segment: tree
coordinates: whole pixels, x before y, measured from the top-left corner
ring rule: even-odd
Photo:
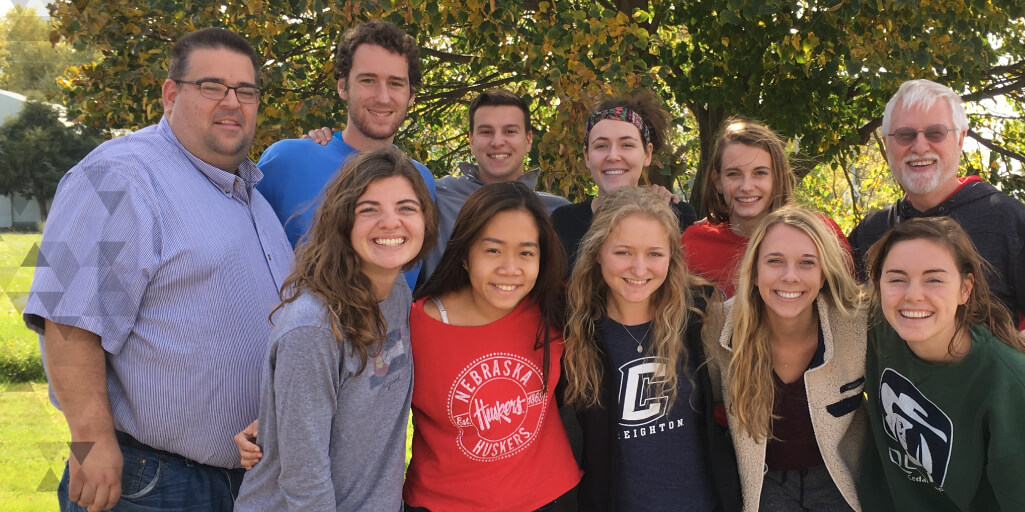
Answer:
[[[35,97],[52,97],[60,91],[57,79],[64,74],[64,70],[69,66],[82,64],[90,61],[97,57],[94,52],[86,48],[76,49],[69,45],[51,43],[51,34],[56,32],[53,24],[37,15],[33,9],[16,5],[0,21],[0,88]]]
[[[657,157],[651,181],[697,190],[716,130],[723,119],[736,114],[763,120],[787,138],[800,141],[799,176],[825,164],[844,173],[861,167],[850,164],[864,152],[876,150],[871,144],[887,98],[908,78],[929,78],[947,83],[973,102],[1001,95],[1016,109],[1010,118],[997,120],[974,116],[972,137],[985,140],[999,156],[993,173],[1015,186],[1015,162],[1025,161],[1021,108],[1025,86],[1025,6],[1018,0],[936,0],[924,3],[901,0],[699,0],[691,2],[664,0],[577,0],[351,1],[293,0],[288,2],[242,1],[225,5],[172,3],[150,0],[129,3],[95,0],[88,2],[57,2],[50,5],[63,37],[97,47],[104,60],[76,69],[65,81],[73,114],[103,127],[138,128],[160,117],[159,85],[165,74],[167,48],[179,35],[202,26],[221,25],[244,34],[267,60],[263,70],[264,97],[255,152],[279,138],[305,132],[310,127],[341,124],[345,114],[333,91],[330,55],[340,31],[365,18],[385,18],[402,26],[421,43],[426,71],[425,84],[398,142],[439,174],[449,173],[456,159],[465,158],[465,105],[476,92],[499,85],[534,97],[535,124],[539,127],[532,158],[547,171],[543,177],[548,188],[576,198],[585,192],[589,179],[581,157],[584,120],[595,97],[649,87],[662,97],[674,118],[676,151]],[[857,183],[859,176],[847,176],[844,182]]]
[[[16,193],[36,201],[43,219],[47,217],[48,210],[45,204],[54,196],[58,183],[66,172],[104,140],[103,134],[95,130],[86,129],[78,125],[67,126],[60,120],[58,112],[51,105],[29,100],[18,115],[0,127],[0,194],[9,195]]]

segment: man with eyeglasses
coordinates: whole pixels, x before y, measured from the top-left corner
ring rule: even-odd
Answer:
[[[906,195],[894,204],[868,215],[849,235],[861,278],[865,279],[864,262],[868,248],[893,226],[909,218],[947,216],[957,221],[967,232],[979,252],[993,266],[986,271],[987,284],[1019,322],[1019,330],[1025,328],[1025,204],[1001,192],[975,175],[958,178],[958,166],[968,125],[961,98],[949,87],[927,80],[911,80],[902,85],[886,106],[882,123],[887,159],[891,171]]]
[[[208,28],[184,35],[172,48],[168,76],[162,87],[164,115],[158,124],[103,144],[69,171],[61,181],[42,238],[34,280],[24,316],[28,326],[40,333],[52,400],[66,415],[72,439],[68,461],[58,491],[61,510],[232,510],[243,474],[233,436],[258,414],[259,377],[270,326],[268,315],[280,301],[278,292],[290,268],[292,250],[271,207],[255,189],[263,174],[247,156],[254,137],[260,91],[258,73],[261,62],[245,38],[224,29]]]

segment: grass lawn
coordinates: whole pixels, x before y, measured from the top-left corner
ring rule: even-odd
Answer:
[[[70,438],[63,415],[50,404],[47,397],[47,387],[45,383],[0,384],[0,471],[0,501],[5,512],[22,511],[52,511],[57,509],[56,489],[68,452],[68,442]]]
[[[46,383],[34,382],[8,382],[12,376],[17,380],[42,377],[37,336],[24,327],[21,314],[32,280],[34,257],[25,260],[40,239],[40,234],[2,233],[0,237],[0,358],[0,443],[0,502],[4,511],[51,511],[57,508],[55,489],[67,456],[69,435],[63,415],[48,402]]]

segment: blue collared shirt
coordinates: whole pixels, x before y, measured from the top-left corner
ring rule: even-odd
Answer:
[[[159,124],[102,144],[66,174],[61,181],[43,235],[25,317],[27,325],[42,334],[43,318],[99,334],[107,359],[107,389],[116,427],[145,444],[215,466],[236,468],[240,461],[232,436],[258,416],[260,370],[270,329],[268,315],[279,302],[279,290],[291,267],[293,253],[279,221],[265,199],[254,188],[263,176],[253,162],[245,160],[234,175],[209,165],[186,151],[163,118]]]

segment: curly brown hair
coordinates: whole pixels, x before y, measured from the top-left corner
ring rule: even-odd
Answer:
[[[345,78],[348,86],[348,76],[352,67],[354,53],[360,45],[369,44],[379,46],[391,52],[405,57],[408,65],[408,78],[411,90],[415,92],[422,84],[422,75],[420,63],[419,48],[414,38],[392,23],[381,20],[373,20],[355,26],[345,31],[342,35],[335,53],[334,74],[336,79]]]
[[[378,354],[387,333],[387,327],[369,279],[361,270],[361,261],[352,244],[350,236],[355,220],[356,203],[371,184],[378,180],[395,176],[409,181],[420,204],[425,224],[423,243],[419,253],[405,268],[410,268],[430,251],[436,243],[438,230],[438,215],[436,207],[420,174],[407,155],[392,146],[361,154],[346,163],[337,176],[326,188],[307,237],[299,243],[293,270],[282,286],[283,301],[271,314],[271,320],[277,310],[296,299],[302,291],[312,294],[324,302],[329,312],[331,330],[338,344],[347,339],[361,359],[360,373],[364,369],[369,357]]]

